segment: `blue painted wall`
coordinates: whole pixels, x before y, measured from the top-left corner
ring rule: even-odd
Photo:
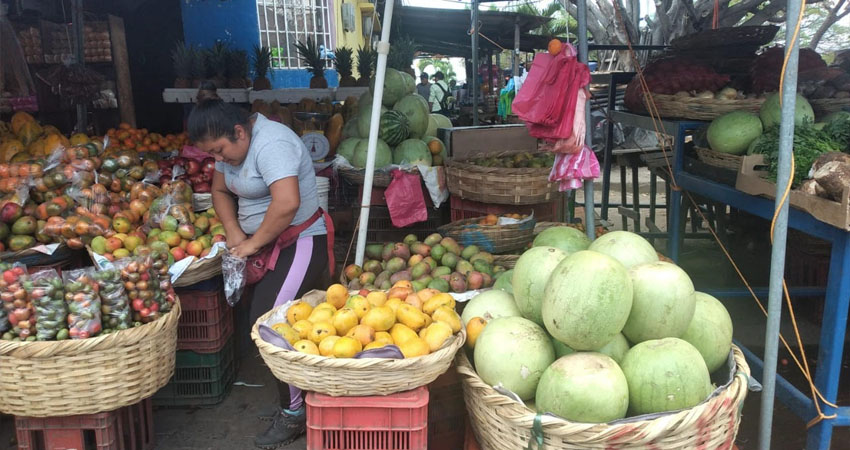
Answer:
[[[222,41],[234,48],[243,49],[253,54],[253,46],[259,43],[259,33],[256,0],[180,0],[185,43],[207,48],[213,45],[218,41]],[[274,88],[308,88],[311,74],[305,69],[273,69],[270,79]],[[338,78],[335,70],[328,69],[325,76],[330,87],[338,87]]]

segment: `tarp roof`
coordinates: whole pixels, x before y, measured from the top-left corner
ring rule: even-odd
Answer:
[[[421,52],[458,57],[471,57],[471,39],[469,33],[471,26],[471,12],[467,10],[402,6],[394,12],[393,27],[416,42]],[[551,37],[531,35],[526,32],[549,22],[549,18],[509,12],[495,11],[479,11],[479,19],[481,23],[479,42],[481,51],[494,50],[499,52],[500,48],[512,49],[514,45],[514,26],[518,19],[521,33],[520,40],[520,50],[527,52],[545,48]],[[487,38],[499,45],[492,44]]]

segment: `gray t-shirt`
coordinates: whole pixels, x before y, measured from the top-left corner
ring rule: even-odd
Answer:
[[[235,166],[222,162],[216,162],[215,169],[224,174],[227,188],[238,197],[238,221],[243,231],[250,235],[256,233],[272,200],[269,188],[275,181],[290,177],[297,177],[300,195],[300,205],[292,221],[292,225],[298,225],[309,219],[319,207],[315,174],[311,157],[303,142],[292,130],[281,124],[269,120],[261,114],[256,114],[250,145],[246,158],[241,165]],[[325,221],[321,218],[302,233],[301,237],[326,234]]]

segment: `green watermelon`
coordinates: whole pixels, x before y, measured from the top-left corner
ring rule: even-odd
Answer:
[[[409,127],[407,118],[404,114],[394,110],[390,110],[383,113],[381,117],[380,130],[380,138],[384,140],[391,147],[396,146],[407,138],[409,134]]]
[[[359,121],[357,116],[355,116],[350,120],[346,121],[343,127],[341,135],[342,139],[355,138],[359,138],[358,123]]]
[[[369,137],[369,133],[371,121],[371,102],[366,105],[361,105],[360,111],[357,118],[357,124],[359,137],[366,139]],[[385,113],[388,109],[383,106],[381,108],[381,114]],[[379,137],[380,135],[380,128],[379,130]]]
[[[400,100],[404,96],[407,94],[407,84],[404,79],[401,72],[391,68],[387,68],[385,73],[384,86],[382,98],[382,104],[385,106],[390,107]],[[374,93],[375,76],[373,77],[370,84],[370,92]]]
[[[440,128],[451,128],[452,126],[451,121],[443,115],[435,113],[431,113],[429,116],[429,124],[425,134],[425,136],[437,136],[437,130]]]
[[[376,150],[374,168],[379,169],[387,166],[392,163],[392,153],[388,145],[382,140],[378,138]],[[365,168],[367,159],[368,145],[368,139],[363,139],[356,145],[353,158],[351,162],[354,167],[359,168]]]
[[[419,139],[407,139],[399,144],[393,152],[393,164],[409,164],[413,165],[417,164],[431,166],[432,162],[432,156],[425,142]]]
[[[341,142],[337,149],[337,154],[342,156],[351,163],[353,161],[356,147],[362,139],[357,137],[353,137],[345,139]]]
[[[400,72],[401,75],[405,84],[406,90],[405,94],[413,94],[416,90],[416,81],[413,76],[406,72]]]
[[[393,109],[404,113],[408,118],[410,126],[410,137],[420,139],[424,136],[429,124],[429,109],[427,100],[417,94],[409,94],[400,99],[394,106]]]

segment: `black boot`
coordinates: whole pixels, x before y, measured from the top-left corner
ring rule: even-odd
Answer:
[[[299,414],[291,414],[283,411],[278,414],[273,423],[265,433],[255,438],[254,442],[257,447],[264,449],[275,449],[281,446],[289,444],[297,439],[306,432],[306,412],[303,407]]]

